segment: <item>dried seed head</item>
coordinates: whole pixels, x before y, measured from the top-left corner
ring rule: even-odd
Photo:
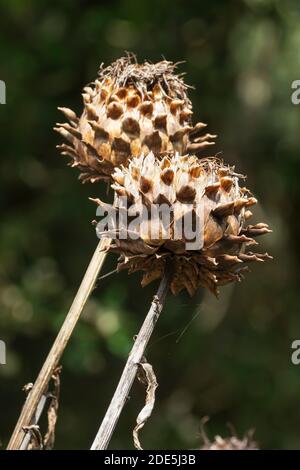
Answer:
[[[173,266],[171,289],[174,295],[186,288],[190,295],[194,294],[198,287],[206,287],[216,295],[219,286],[234,281],[241,280],[249,262],[261,262],[270,257],[267,253],[261,254],[248,251],[249,247],[257,244],[253,237],[270,232],[266,224],[245,225],[245,220],[249,217],[247,207],[258,202],[249,193],[240,188],[239,183],[241,176],[236,174],[233,169],[214,158],[198,159],[194,156],[168,156],[158,161],[152,152],[146,156],[142,155],[132,159],[128,166],[116,169],[112,176],[114,182],[112,186],[117,195],[116,208],[118,216],[126,210],[129,217],[144,213],[146,207],[146,215],[130,227],[122,228],[122,238],[117,230],[114,244],[110,249],[121,254],[118,267],[133,272],[140,270],[145,271],[142,282],[142,286],[163,276],[166,260],[172,260]],[[152,213],[154,207],[168,209],[169,218]],[[184,222],[191,225],[187,228],[192,229],[192,237],[185,231]],[[129,203],[125,208],[122,197],[127,196]],[[197,245],[187,245],[195,241]]]
[[[164,60],[155,64],[147,62],[138,64],[134,55],[129,54],[105,68],[101,65],[98,77],[95,82],[84,88],[83,99],[84,108],[80,118],[72,111],[66,108],[59,108],[71,123],[57,125],[56,129],[69,144],[59,146],[62,154],[70,157],[73,163],[81,172],[80,180],[93,182],[103,179],[109,179],[115,166],[126,165],[131,156],[138,157],[143,151],[145,155],[151,151],[157,157],[176,151],[183,154],[189,151],[199,152],[213,143],[214,135],[208,134],[202,138],[197,136],[206,125],[202,123],[191,125],[192,105],[187,95],[188,88],[181,75],[176,74],[177,64]]]
[[[223,438],[217,434],[212,442],[210,442],[202,447],[201,446],[201,450],[223,450],[221,451],[228,450],[258,450],[257,443],[250,438],[247,434],[241,439],[235,436]]]

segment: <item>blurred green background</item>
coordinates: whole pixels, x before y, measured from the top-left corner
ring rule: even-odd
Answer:
[[[35,379],[68,309],[97,242],[91,221],[95,216],[95,207],[87,197],[103,197],[105,190],[102,185],[80,185],[76,169],[69,169],[55,147],[62,140],[51,129],[62,118],[56,106],[67,106],[80,113],[82,87],[95,78],[100,62],[108,64],[128,50],[136,52],[140,60],[186,60],[179,70],[187,73],[186,81],[197,88],[190,93],[196,118],[208,123],[210,131],[219,135],[215,150],[248,177],[248,185],[261,202],[255,213],[257,221],[263,220],[271,225],[274,234],[260,238],[263,249],[274,255],[274,261],[255,266],[242,284],[223,288],[219,301],[201,290],[192,300],[186,295],[170,297],[147,351],[148,360],[153,364],[159,384],[154,414],[140,435],[144,447],[155,449],[198,448],[201,444],[199,426],[202,416],[210,416],[207,432],[210,437],[229,434],[226,423],[231,422],[240,436],[250,428],[256,428],[255,437],[262,448],[300,448],[300,368],[291,364],[291,341],[300,337],[299,284],[299,233],[300,107],[291,103],[291,82],[300,78],[300,4],[298,0],[190,1],[171,0],[144,2],[137,1],[3,0],[0,4],[0,77],[7,85],[7,104],[0,107],[1,170],[0,297],[0,338],[7,343],[7,365],[0,367],[0,438],[4,447],[19,415],[24,398],[21,386]],[[140,275],[129,276],[126,272],[101,280],[88,304],[63,357],[62,388],[55,449],[77,449],[89,447],[117,383],[134,335],[138,330],[156,287],[140,288]],[[133,447],[131,433],[144,399],[143,386],[135,384],[111,444],[112,448],[125,449]],[[112,255],[107,259],[103,272],[113,270],[117,259]]]

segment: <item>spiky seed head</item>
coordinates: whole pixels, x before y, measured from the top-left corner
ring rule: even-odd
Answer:
[[[216,158],[199,159],[194,156],[181,156],[177,154],[157,160],[151,151],[147,156],[143,155],[133,158],[127,167],[116,168],[112,175],[113,185],[116,195],[115,210],[119,219],[126,210],[129,218],[146,210],[148,215],[128,228],[122,229],[122,237],[118,226],[113,235],[115,239],[109,250],[121,253],[118,269],[127,269],[131,272],[144,271],[142,282],[143,286],[158,278],[162,278],[167,260],[173,263],[171,289],[175,295],[185,288],[192,296],[201,285],[217,295],[219,286],[235,281],[240,281],[250,262],[261,262],[270,257],[267,253],[254,253],[248,249],[258,244],[253,238],[270,231],[266,224],[247,225],[246,221],[251,215],[249,208],[257,202],[247,189],[240,186],[239,182],[243,177]],[[184,230],[178,233],[177,228],[189,214],[188,222],[199,231],[195,235],[200,241],[196,248],[187,248],[187,236]],[[158,216],[153,217],[152,209],[163,204],[170,209],[170,219]],[[128,204],[124,208],[124,196]],[[100,200],[96,199],[97,204],[103,204]]]
[[[88,181],[93,182],[103,179],[109,179],[114,167],[127,164],[129,158],[152,152],[157,157],[176,151],[182,154],[190,151],[199,152],[213,143],[215,136],[208,133],[199,137],[206,125],[202,123],[192,124],[192,106],[187,94],[187,87],[181,75],[176,74],[177,64],[164,60],[154,64],[147,62],[138,65],[135,56],[129,54],[105,68],[101,65],[98,77],[95,82],[84,88],[83,97],[84,108],[80,118],[69,108],[59,108],[68,119],[68,123],[58,124],[55,128],[68,143],[58,146],[62,154],[71,157],[71,164],[79,169],[81,173],[80,177],[83,182]]]
[[[216,435],[213,441],[209,441],[205,443],[201,450],[223,450],[221,451],[228,450],[258,450],[257,444],[252,438],[252,433],[250,433],[245,435],[241,440],[237,436],[233,436],[225,438],[218,435]]]

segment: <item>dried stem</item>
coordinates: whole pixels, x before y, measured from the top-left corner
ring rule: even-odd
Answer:
[[[30,426],[32,422],[38,406],[43,395],[51,379],[53,373],[59,362],[63,352],[69,340],[86,302],[92,290],[107,253],[105,250],[110,244],[111,239],[101,239],[95,251],[76,295],[70,309],[60,330],[49,353],[33,386],[27,397],[19,418],[7,448],[9,450],[18,450],[22,447],[22,442],[25,436],[24,428]]]
[[[34,426],[38,425],[40,418],[42,414],[47,401],[48,396],[44,394],[43,394],[36,409],[36,411],[31,422],[30,426]],[[27,450],[28,447],[30,443],[31,438],[31,434],[29,428],[28,431],[25,436],[20,447],[20,450]]]
[[[157,293],[154,297],[149,311],[137,336],[128,358],[118,385],[91,448],[91,450],[102,450],[107,449],[113,433],[123,408],[126,402],[137,372],[138,366],[144,355],[145,349],[152,334],[157,321],[163,308],[167,292],[169,288],[171,272],[171,267],[167,265],[164,277],[159,286]]]

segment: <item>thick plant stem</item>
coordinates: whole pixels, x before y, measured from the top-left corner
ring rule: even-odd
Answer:
[[[63,352],[69,340],[86,302],[93,288],[100,270],[104,262],[107,253],[105,250],[109,247],[111,240],[103,238],[99,242],[69,311],[48,355],[36,380],[32,388],[27,397],[19,418],[6,450],[18,450],[21,448],[25,433],[23,428],[31,425],[42,396],[46,389],[51,379],[53,373],[59,362]]]
[[[154,297],[149,311],[139,332],[135,339],[135,341],[130,353],[126,364],[116,390],[101,424],[95,439],[90,450],[102,450],[107,449],[113,433],[123,408],[126,402],[137,372],[138,365],[141,361],[145,351],[145,349],[152,334],[157,321],[163,308],[166,296],[169,288],[170,280],[170,266],[168,266],[159,286],[157,293]]]

